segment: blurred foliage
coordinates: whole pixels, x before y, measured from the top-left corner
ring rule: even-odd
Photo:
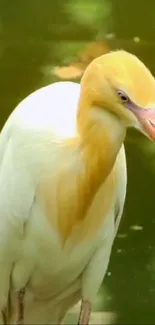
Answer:
[[[110,49],[108,45],[105,41],[97,41],[89,43],[85,46],[83,46],[82,51],[78,53],[76,53],[76,59],[73,60],[69,65],[61,67],[55,67],[53,71],[54,74],[61,79],[66,80],[81,78],[86,68],[93,59],[110,51]]]
[[[70,18],[71,18],[70,22],[77,23],[84,26],[90,26],[88,27],[93,29],[93,33],[98,34],[102,31],[102,35],[104,35],[107,31],[108,26],[110,23],[110,19],[111,5],[110,1],[106,0],[102,0],[102,2],[98,0],[96,2],[94,6],[94,0],[86,0],[88,1],[79,0],[73,1],[75,0],[70,0],[67,5],[66,8],[67,12],[70,14]]]

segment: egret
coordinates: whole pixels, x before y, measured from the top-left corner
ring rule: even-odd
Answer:
[[[93,60],[86,69],[80,83],[66,82],[58,82],[44,87],[31,94],[20,103],[10,115],[1,132],[0,139],[0,187],[1,191],[0,210],[0,297],[1,323],[6,324],[20,323],[31,324],[61,324],[68,310],[81,299],[81,311],[79,317],[79,324],[84,325],[89,323],[92,304],[106,273],[114,240],[119,226],[125,202],[127,178],[124,142],[128,128],[133,127],[137,129],[150,139],[155,141],[155,79],[145,65],[134,55],[122,50],[117,50],[103,55]]]

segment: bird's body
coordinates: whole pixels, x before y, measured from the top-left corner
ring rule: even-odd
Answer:
[[[72,125],[75,120],[80,89],[78,84],[64,82],[45,87],[31,95],[19,105],[12,115],[1,135],[1,154],[2,164],[0,184],[3,189],[3,202],[7,199],[7,215],[2,214],[2,222],[7,220],[8,226],[13,229],[13,236],[9,239],[7,255],[12,259],[13,266],[12,271],[12,301],[15,301],[15,292],[22,288],[28,283],[25,299],[25,324],[57,323],[64,315],[68,309],[81,298],[82,278],[88,272],[88,288],[85,280],[85,289],[88,296],[96,294],[107,268],[112,244],[115,236],[116,227],[122,213],[126,188],[126,168],[124,148],[121,149],[115,165],[106,181],[92,198],[90,206],[83,215],[78,207],[89,193],[78,193],[78,179],[84,172],[85,166],[76,142],[70,145],[69,141],[77,137],[76,128]],[[61,189],[59,176],[62,166],[65,170],[65,182]],[[7,162],[9,166],[5,165],[5,157],[8,153],[10,158]],[[64,195],[64,202],[59,202],[59,195]],[[91,184],[88,184],[88,191],[91,191]],[[1,276],[2,285],[6,283]],[[15,320],[15,311],[11,323]],[[97,264],[93,259],[99,259]]]
[[[57,324],[61,322],[69,308],[80,299],[91,304],[99,289],[107,269],[112,246],[122,214],[126,191],[126,162],[123,144],[127,127],[134,126],[155,140],[153,119],[155,115],[153,108],[155,101],[155,80],[144,65],[135,57],[122,51],[104,55],[104,56],[93,61],[87,69],[83,77],[80,85],[68,82],[60,82],[40,89],[22,101],[9,118],[0,134],[0,187],[1,191],[0,214],[0,308],[8,307],[8,323],[16,322],[17,315],[17,293],[25,287],[24,306],[24,324]],[[132,100],[119,90],[123,84],[121,77]],[[145,86],[145,91],[141,96],[140,89]],[[87,324],[88,319],[81,322],[83,325]],[[141,77],[138,84],[137,77],[138,73]]]

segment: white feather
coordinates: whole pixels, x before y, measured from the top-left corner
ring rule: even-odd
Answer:
[[[49,166],[53,175],[59,159],[61,155],[66,156],[66,164],[73,153],[66,153],[61,144],[61,140],[76,135],[76,113],[79,97],[80,85],[68,82],[61,82],[43,88],[30,95],[23,101],[19,105],[9,118],[1,133],[0,140],[0,155],[1,159],[0,170],[0,187],[1,191],[0,212],[0,308],[5,306],[10,285],[10,277],[11,275],[12,298],[16,298],[14,294],[28,283],[25,300],[25,324],[52,324],[60,322],[68,309],[81,298],[81,290],[85,298],[93,299],[99,288],[106,272],[113,243],[122,213],[126,190],[126,166],[124,148],[120,150],[114,168],[118,170],[117,189],[111,208],[106,217],[106,221],[95,238],[72,247],[70,242],[62,249],[59,233],[49,227],[43,212],[35,196],[36,188]],[[89,212],[96,211],[96,215],[102,211],[102,194],[105,189],[103,185],[97,195]],[[115,225],[115,205],[119,205],[119,216]],[[15,321],[15,312],[12,317],[11,322]]]

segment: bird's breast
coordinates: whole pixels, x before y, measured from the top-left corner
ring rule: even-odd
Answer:
[[[72,284],[78,289],[80,285],[79,280],[82,273],[94,254],[97,248],[103,240],[104,236],[108,236],[108,232],[109,230],[106,225],[109,218],[114,218],[114,200],[112,200],[109,209],[105,208],[105,203],[108,199],[108,191],[105,190],[105,185],[100,187],[100,189],[94,199],[85,218],[76,220],[74,214],[74,209],[68,209],[69,215],[66,215],[67,219],[66,223],[68,227],[72,226],[72,230],[68,236],[65,242],[62,239],[61,227],[57,221],[57,216],[55,215],[52,224],[48,219],[46,215],[46,211],[36,200],[33,206],[27,227],[25,230],[25,238],[21,246],[21,252],[19,258],[14,267],[13,274],[13,282],[16,290],[23,286],[28,280],[30,289],[37,297],[53,297],[62,292]],[[58,208],[53,205],[50,211],[56,214]]]
[[[49,227],[57,232],[60,237],[63,244],[70,240],[74,243],[88,240],[96,234],[104,221],[105,217],[110,209],[112,208],[115,195],[115,174],[113,171],[107,178],[97,189],[96,186],[96,178],[92,179],[84,175],[86,172],[84,167],[79,161],[79,165],[69,164],[67,161],[66,168],[55,172],[54,177],[47,177],[41,181],[37,189],[36,198],[42,210]]]

